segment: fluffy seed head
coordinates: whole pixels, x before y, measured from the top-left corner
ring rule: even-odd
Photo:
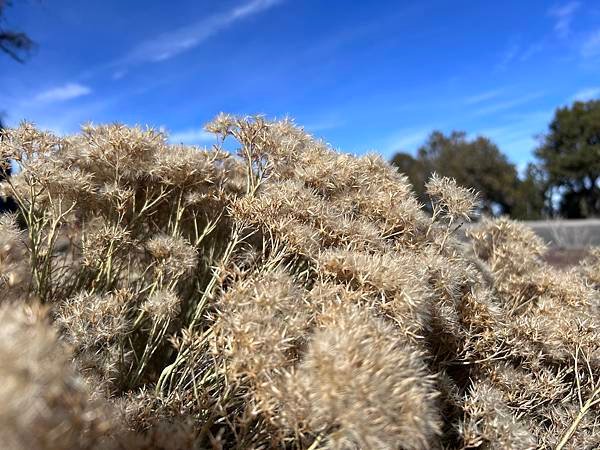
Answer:
[[[176,318],[181,309],[181,300],[177,294],[168,290],[160,290],[153,293],[147,300],[142,303],[141,308],[150,318],[157,321],[161,321]]]
[[[146,248],[157,262],[157,269],[171,277],[176,278],[193,270],[197,263],[197,251],[187,240],[181,237],[176,237],[165,235],[159,235],[150,239],[146,244]]]
[[[427,183],[425,187],[428,194],[432,199],[434,208],[439,207],[443,215],[449,222],[453,223],[460,219],[469,221],[478,204],[477,195],[473,190],[458,186],[455,180],[445,177],[440,177],[435,172]]]
[[[102,432],[106,432],[102,411],[89,400],[86,387],[70,365],[70,356],[58,341],[56,333],[50,326],[39,308],[20,305],[5,304],[0,307],[0,357],[3,362],[0,368],[0,440],[4,449],[11,450],[35,449],[40,450],[72,450],[78,448],[89,448]]]
[[[332,317],[333,323],[315,333],[311,340],[305,356],[295,372],[288,380],[289,385],[286,392],[294,393],[297,397],[288,403],[297,409],[286,414],[293,421],[289,425],[295,429],[313,434],[324,433],[327,445],[337,448],[394,449],[401,443],[406,449],[425,449],[433,445],[440,430],[434,399],[433,379],[428,376],[417,352],[402,342],[391,327],[371,317],[367,311],[361,311],[355,308],[341,307]],[[285,410],[288,402],[281,406]]]

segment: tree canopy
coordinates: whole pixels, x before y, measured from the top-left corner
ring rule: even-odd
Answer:
[[[434,171],[440,175],[454,178],[459,184],[473,188],[480,192],[482,208],[484,212],[495,214],[511,214],[517,202],[517,192],[519,181],[516,168],[497,147],[494,143],[487,138],[480,136],[468,141],[465,131],[454,131],[447,135],[439,131],[433,131],[424,145],[419,149],[415,158],[405,153],[398,153],[392,159],[392,163],[408,176],[419,196],[424,202],[424,185]]]
[[[547,197],[551,199],[558,196],[560,199],[554,212],[562,216],[570,218],[576,218],[596,216],[600,215],[600,100],[592,100],[587,102],[576,102],[571,106],[557,109],[549,127],[549,131],[543,136],[541,145],[536,149],[535,154],[539,161],[539,165],[543,170],[547,179]]]

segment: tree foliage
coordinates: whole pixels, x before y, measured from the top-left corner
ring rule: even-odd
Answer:
[[[547,177],[542,167],[531,163],[519,177],[517,169],[491,140],[481,135],[469,141],[464,131],[452,131],[448,136],[439,131],[434,131],[430,135],[424,145],[418,149],[416,157],[400,152],[394,155],[391,162],[402,173],[406,174],[413,185],[419,199],[426,204],[428,200],[425,190],[425,185],[433,173],[456,179],[460,185],[472,188],[481,194],[481,212],[493,215],[508,215],[520,219],[539,219],[549,214],[546,200],[547,186]]]
[[[550,212],[548,209],[545,195],[546,189],[546,180],[545,173],[536,164],[530,163],[525,170],[519,180],[516,192],[515,206],[511,212],[512,217],[518,219],[532,220],[541,219],[549,216]]]
[[[495,214],[511,214],[517,203],[519,181],[516,168],[497,147],[492,141],[485,137],[480,136],[468,141],[465,131],[453,131],[448,136],[439,131],[434,131],[430,135],[425,144],[418,150],[416,158],[404,153],[398,153],[393,157],[392,162],[399,170],[407,175],[414,186],[420,199],[425,200],[424,193],[425,183],[434,172],[443,176],[452,177],[461,185],[473,188],[482,194],[482,208],[484,212]]]
[[[554,118],[550,124],[548,133],[543,136],[542,142],[535,152],[540,166],[547,176],[547,197],[552,198],[560,194],[560,200],[554,212],[569,218],[578,218],[596,216],[600,215],[600,100],[592,100],[587,102],[576,102],[571,106],[557,109]]]

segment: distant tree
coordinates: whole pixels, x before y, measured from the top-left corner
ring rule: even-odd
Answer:
[[[519,182],[517,171],[515,167],[498,148],[494,143],[487,138],[480,136],[472,140],[468,140],[465,132],[455,131],[446,136],[441,131],[433,131],[424,145],[418,150],[416,158],[403,153],[396,154],[392,159],[392,163],[398,167],[401,172],[405,173],[413,184],[416,192],[423,202],[427,202],[424,193],[424,184],[433,172],[456,179],[458,183],[464,186],[471,187],[481,193],[482,211],[491,214],[511,214],[517,202]]]
[[[398,168],[398,171],[406,175],[413,186],[415,192],[420,199],[421,199],[425,196],[424,187],[428,179],[428,171],[421,160],[417,158],[413,158],[410,154],[400,152],[394,155],[391,161],[392,165]]]
[[[516,192],[515,203],[511,212],[511,216],[516,219],[527,220],[536,220],[546,218],[550,213],[546,196],[547,187],[545,174],[537,165],[530,163],[520,177]]]
[[[571,106],[557,109],[548,131],[542,138],[541,144],[534,153],[539,160],[539,164],[546,174],[547,180],[546,197],[550,199],[549,203],[552,207],[552,199],[559,197],[558,206],[553,208],[555,213],[568,218],[582,218],[600,215],[600,99],[586,102],[576,102]]]

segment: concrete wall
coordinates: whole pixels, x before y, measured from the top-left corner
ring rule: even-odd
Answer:
[[[546,242],[550,247],[558,247],[566,249],[579,249],[592,246],[600,246],[600,219],[587,219],[583,220],[559,220],[537,221],[523,221],[523,223],[528,226]],[[457,236],[461,239],[466,239],[464,234],[467,229],[473,226],[477,226],[476,222],[475,223],[465,224],[458,231]]]
[[[553,246],[565,248],[579,248],[593,246],[600,246],[600,219],[587,219],[585,220],[561,220],[539,221],[528,221],[523,222],[530,227],[545,241]]]

